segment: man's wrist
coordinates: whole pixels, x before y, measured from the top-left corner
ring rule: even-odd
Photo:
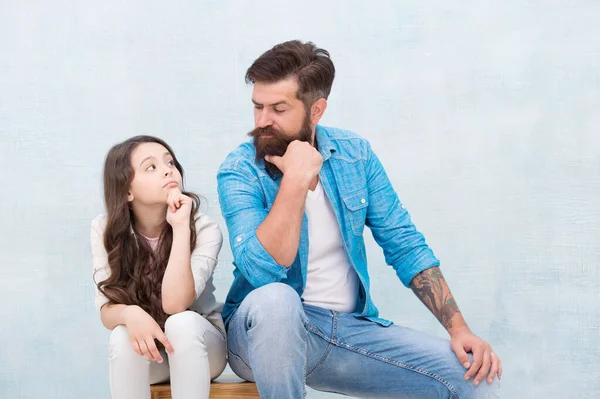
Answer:
[[[311,181],[314,178],[304,173],[295,172],[293,171],[284,174],[282,181],[289,182],[291,186],[297,189],[302,191],[307,192],[310,186]]]
[[[452,337],[466,333],[471,333],[470,329],[464,320],[461,320],[461,322],[453,322],[453,325],[447,330],[450,336]]]

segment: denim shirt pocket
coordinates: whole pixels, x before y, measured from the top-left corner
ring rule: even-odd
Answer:
[[[363,234],[367,212],[367,208],[369,204],[368,195],[368,189],[362,189],[358,191],[347,195],[343,197],[343,201],[348,211],[349,219],[352,226],[353,233],[360,236]]]

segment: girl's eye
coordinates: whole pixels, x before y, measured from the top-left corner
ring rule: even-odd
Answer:
[[[146,168],[147,172],[149,170],[154,170],[155,168],[155,166],[154,165],[150,165]]]
[[[172,160],[168,162],[168,166],[169,165],[173,166],[174,164],[173,160]]]

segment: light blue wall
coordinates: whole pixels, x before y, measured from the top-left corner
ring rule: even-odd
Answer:
[[[504,398],[600,398],[600,173],[600,4],[596,1],[463,1],[454,6],[445,1],[294,1],[97,1],[5,1],[0,1],[0,304],[0,398],[108,398],[106,336],[93,305],[88,223],[102,211],[100,175],[103,157],[111,144],[138,133],[159,135],[173,145],[187,171],[189,187],[209,199],[208,212],[223,225],[215,192],[217,166],[253,126],[249,89],[243,82],[244,71],[255,57],[278,42],[293,38],[313,41],[330,51],[338,71],[324,123],[354,130],[371,140],[401,197],[442,262],[444,272],[472,329],[490,342],[504,361]],[[384,317],[443,337],[444,331],[411,293],[402,287],[368,235],[374,296]],[[225,246],[216,276],[219,297],[223,299],[231,279],[231,252]],[[310,398],[326,397],[311,390]]]

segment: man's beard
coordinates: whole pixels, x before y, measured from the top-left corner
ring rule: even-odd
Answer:
[[[282,175],[281,171],[273,164],[263,159],[266,155],[283,156],[286,151],[288,146],[292,141],[297,140],[311,143],[313,134],[310,122],[310,118],[306,115],[301,128],[294,136],[287,135],[269,126],[262,128],[257,128],[247,134],[254,139],[254,144],[256,151],[255,162],[264,161],[265,168],[269,174],[273,177]],[[266,138],[263,136],[272,136]]]

